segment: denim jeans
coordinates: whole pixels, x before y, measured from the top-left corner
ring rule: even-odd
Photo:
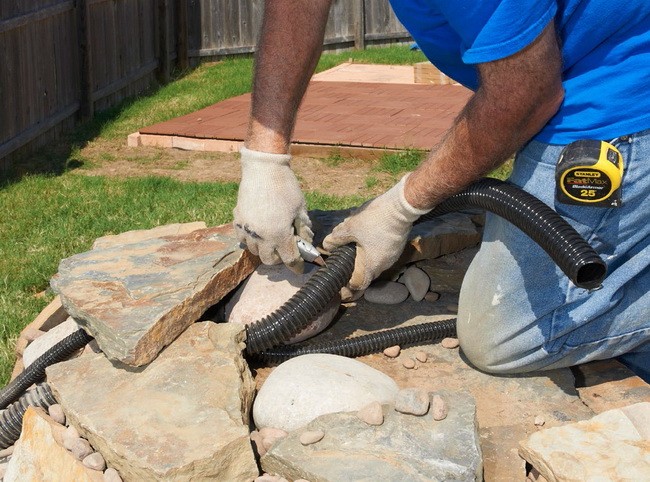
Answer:
[[[488,214],[481,248],[468,269],[460,293],[458,320],[458,335],[464,354],[479,369],[494,373],[514,373],[571,366],[589,361],[624,356],[623,361],[640,374],[650,375],[650,189],[650,129],[630,136],[624,136],[613,141],[623,155],[625,168],[622,187],[623,207],[616,208],[564,205],[555,200],[555,166],[563,146],[532,141],[517,155],[510,182],[535,195],[558,212],[597,250],[609,268],[601,289],[590,291],[575,287],[544,251],[517,228],[496,215]]]

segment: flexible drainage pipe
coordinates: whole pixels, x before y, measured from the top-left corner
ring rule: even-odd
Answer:
[[[428,214],[427,218],[450,212],[471,208],[485,209],[503,217],[521,229],[542,247],[577,286],[589,289],[599,287],[606,273],[606,265],[598,255],[564,219],[535,197],[510,184],[491,179],[484,179],[475,183],[465,191],[450,198]],[[328,259],[324,268],[318,270],[299,291],[277,310],[255,323],[247,326],[247,345],[246,350],[248,355],[263,355],[269,359],[279,359],[287,354],[274,354],[268,351],[303,330],[324,308],[332,298],[349,280],[354,267],[355,247],[350,244],[336,249]],[[11,383],[0,391],[0,408],[4,408],[19,397],[26,388],[43,379],[46,366],[63,360],[82,347],[92,339],[84,330],[78,330],[48,351]],[[431,334],[432,338],[419,339],[421,330],[402,329],[390,330],[340,341],[324,348],[335,354],[356,353],[362,354],[381,350],[396,343],[408,344],[452,335],[455,331],[454,320],[447,320]],[[38,391],[30,395],[32,401],[46,407],[55,401],[46,394],[41,397]],[[5,421],[0,418],[0,440],[5,429]],[[303,348],[295,351],[301,353],[310,348]]]
[[[45,382],[37,385],[34,389],[28,391],[12,404],[0,414],[0,449],[6,448],[14,444],[21,434],[23,416],[29,406],[36,406],[47,409],[51,405],[56,403],[49,386]]]
[[[502,181],[487,178],[476,182],[465,191],[451,197],[423,218],[429,219],[449,212],[477,208],[485,209],[503,217],[514,224],[541,246],[576,286],[589,289],[598,288],[606,273],[606,264],[570,224],[540,200],[517,187]],[[326,271],[328,276],[319,277],[314,284],[319,290],[307,285],[299,291],[284,305],[261,320],[247,327],[247,354],[254,355],[270,349],[303,330],[326,305],[330,298],[323,300],[313,293],[321,293],[320,289],[335,293],[350,279],[354,266],[354,247],[349,245],[338,248],[326,262],[326,267],[314,274],[312,279]],[[341,347],[342,352],[348,348]]]

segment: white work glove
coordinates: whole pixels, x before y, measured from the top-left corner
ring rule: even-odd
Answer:
[[[259,256],[263,264],[278,264],[283,261],[291,270],[301,272],[304,265],[296,244],[299,237],[311,243],[313,236],[310,219],[307,214],[305,199],[298,182],[289,164],[292,157],[288,154],[277,154],[254,151],[244,147],[240,150],[242,175],[238,193],[237,205],[234,210],[234,225],[239,241],[245,244],[252,253]]]
[[[332,231],[323,241],[323,246],[328,252],[339,246],[353,242],[357,244],[355,267],[347,288],[353,292],[366,289],[373,280],[396,262],[403,251],[413,222],[431,210],[423,210],[412,207],[404,196],[404,188],[408,173],[397,184],[384,194],[362,205]],[[343,296],[349,299],[353,295],[342,290]]]

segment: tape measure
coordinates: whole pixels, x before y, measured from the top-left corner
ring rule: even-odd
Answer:
[[[605,207],[617,207],[621,205],[621,184],[623,172],[623,158],[617,148],[608,142],[596,140],[579,140],[567,145],[562,151],[556,167],[556,196],[559,201],[566,204]]]

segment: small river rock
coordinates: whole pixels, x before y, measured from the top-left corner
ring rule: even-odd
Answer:
[[[263,427],[259,432],[265,452],[278,440],[287,436],[287,432],[281,429],[277,429],[272,427]]]
[[[65,415],[62,408],[60,404],[54,404],[47,408],[50,417],[56,422],[62,425],[65,425],[66,419]]]
[[[419,416],[424,415],[428,412],[430,404],[429,392],[418,388],[405,388],[398,392],[395,403],[395,410],[401,413]]]
[[[445,400],[438,394],[434,394],[431,398],[431,410],[433,419],[437,421],[443,420],[447,417],[448,413],[448,406]]]
[[[441,341],[441,345],[445,348],[449,349],[453,349],[459,347],[459,340],[456,338],[447,337],[449,338],[445,338]]]
[[[383,354],[388,357],[390,358],[394,358],[398,357],[401,351],[401,347],[398,345],[394,345],[383,350]]]
[[[63,445],[66,449],[71,450],[72,443],[77,439],[80,438],[79,432],[77,430],[74,426],[70,425],[63,432],[62,437]]]
[[[123,480],[116,469],[110,467],[105,470],[103,474],[103,478],[105,482],[123,482]]]
[[[407,288],[413,300],[420,301],[424,298],[428,291],[430,286],[430,278],[424,271],[413,265],[407,269],[401,279]]]
[[[398,304],[406,300],[409,296],[409,292],[405,285],[397,282],[385,281],[376,281],[364,292],[364,298],[369,302],[379,304]]]
[[[305,446],[314,444],[319,442],[325,437],[325,432],[321,430],[316,430],[314,431],[306,431],[301,434],[299,438],[300,443]]]
[[[106,468],[106,464],[105,460],[101,454],[97,452],[95,452],[85,457],[82,461],[83,465],[93,470],[102,471]]]
[[[407,358],[402,361],[402,364],[405,368],[410,369],[414,369],[416,365],[415,361],[414,360],[410,358]]]
[[[428,302],[433,303],[439,300],[440,298],[440,293],[434,291],[430,291],[425,294],[424,299],[424,300]]]
[[[320,415],[343,411],[357,411],[374,400],[380,403],[393,403],[399,389],[395,381],[383,373],[359,361],[341,356],[328,354],[309,354],[296,357],[285,362],[274,369],[268,377],[257,395],[253,407],[253,415],[256,426],[260,429],[267,427],[275,427],[289,432],[305,425]]]
[[[382,425],[384,421],[383,409],[381,404],[378,402],[373,402],[360,409],[357,413],[358,418],[366,423],[366,424],[376,426]]]
[[[67,447],[71,452],[78,460],[82,460],[89,455],[93,453],[93,449],[88,441],[82,438],[77,438],[69,443],[69,448]]]

